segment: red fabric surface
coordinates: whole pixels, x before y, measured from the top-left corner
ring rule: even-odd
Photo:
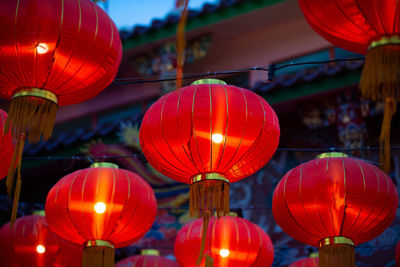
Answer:
[[[81,265],[82,251],[82,247],[63,240],[49,230],[44,216],[33,215],[31,216],[25,216],[17,219],[12,230],[8,222],[0,230],[0,266],[9,267],[77,267]],[[43,245],[46,250],[43,254],[39,254],[36,249],[38,245]]]
[[[150,186],[139,175],[123,169],[104,167],[96,167],[79,170],[64,177],[51,189],[47,197],[45,209],[48,223],[51,230],[63,238],[72,242],[83,245],[86,241],[103,240],[111,242],[116,247],[123,247],[141,238],[151,227],[156,215],[157,205],[154,193]],[[94,207],[97,202],[103,202],[106,206],[105,212],[100,214],[96,213]]]
[[[251,91],[233,86],[216,84],[204,84],[187,86],[165,95],[153,104],[145,114],[140,130],[140,141],[143,152],[151,165],[166,176],[179,182],[190,183],[190,178],[198,174],[214,172],[224,175],[231,182],[235,182],[254,173],[266,164],[275,152],[278,145],[280,132],[278,119],[275,113],[265,100]],[[219,143],[213,142],[211,137],[215,134],[220,134],[223,140]]]
[[[374,0],[321,0],[317,1],[313,0],[299,0],[299,3],[305,17],[310,25],[315,31],[334,45],[356,53],[365,54],[371,42],[379,39],[384,36],[400,35],[400,22],[399,18],[400,6],[400,0],[382,0],[378,1]]]
[[[8,172],[9,167],[11,163],[13,153],[14,153],[15,144],[13,144],[13,140],[10,134],[10,132],[6,134],[4,132],[4,128],[7,116],[7,113],[0,109],[0,163],[1,161],[0,168],[0,179],[2,179],[6,177]]]
[[[18,90],[24,88],[34,88],[45,89],[52,92],[58,96],[59,105],[66,105],[84,101],[95,96],[111,83],[116,74],[122,55],[122,48],[118,30],[112,21],[102,9],[89,0],[74,1],[70,0],[9,0],[0,2],[0,24],[2,28],[0,35],[0,97],[8,99]],[[42,54],[38,46],[48,50]]]
[[[288,267],[319,267],[319,259],[318,257],[316,258],[308,258],[299,260],[290,264]]]
[[[246,267],[271,266],[274,255],[274,251],[272,243],[268,235],[258,226],[244,219],[230,216],[226,216],[219,219],[211,218],[208,229],[206,242],[205,253],[213,257],[215,267],[232,267],[237,266]],[[177,235],[175,242],[175,255],[180,266],[190,267],[194,267],[200,251],[203,220],[197,219],[183,226]],[[220,254],[221,249],[226,249],[230,251],[228,257],[223,258]],[[206,263],[203,258],[202,267]]]
[[[177,267],[179,266],[176,262],[160,256],[146,255],[136,255],[124,259],[115,264],[115,267],[168,267]]]
[[[394,219],[398,203],[397,191],[389,176],[377,167],[358,159],[337,157],[339,158],[324,158],[312,160],[302,164],[291,170],[284,176],[275,189],[273,197],[273,214],[276,221],[286,233],[299,241],[317,247],[320,240],[328,237],[341,236],[350,238],[356,245],[370,240],[382,233],[391,223]]]

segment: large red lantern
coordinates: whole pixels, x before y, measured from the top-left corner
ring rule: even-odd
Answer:
[[[0,266],[15,267],[31,266],[32,267],[74,267],[81,266],[76,264],[81,257],[81,247],[63,240],[49,230],[44,215],[33,215],[21,217],[17,220],[11,229],[9,222],[0,229]],[[68,251],[71,255],[63,255]],[[71,258],[67,262],[67,257]]]
[[[214,79],[201,80],[163,96],[148,109],[144,117],[140,130],[140,142],[144,154],[151,165],[168,177],[180,182],[190,184],[191,196],[190,211],[191,215],[206,211],[211,211],[215,208],[218,215],[226,215],[229,210],[229,183],[235,182],[254,173],[267,163],[274,153],[278,145],[280,133],[278,119],[274,111],[263,98],[248,90],[226,84],[222,81]]]
[[[162,267],[179,267],[179,266],[175,261],[167,259],[167,258],[159,256],[160,254],[158,250],[149,249],[147,250],[142,250],[141,255],[135,255],[124,259],[115,264],[115,267],[153,267],[157,266]]]
[[[0,109],[0,162],[1,160],[0,169],[0,179],[2,179],[7,175],[11,162],[12,157],[10,156],[12,155],[14,150],[14,146],[12,138],[10,134],[5,132],[5,125],[7,117],[7,113]]]
[[[84,251],[82,263],[82,267],[91,266],[114,266],[114,248],[126,246],[141,238],[150,228],[156,216],[156,201],[154,193],[148,183],[143,180],[139,175],[125,170],[119,169],[117,165],[110,163],[95,163],[90,168],[79,170],[64,177],[51,189],[47,197],[45,209],[48,223],[51,230],[62,238],[84,246]]]
[[[108,15],[98,6],[90,0],[71,1],[49,0],[9,0],[0,2],[0,24],[2,28],[0,36],[0,97],[11,101],[6,127],[6,133],[10,128],[12,137],[18,140],[17,147],[15,151],[14,162],[21,157],[26,136],[30,142],[38,142],[42,135],[44,140],[48,139],[52,134],[57,108],[61,106],[82,102],[95,96],[111,83],[117,72],[122,55],[122,46],[117,28]],[[10,196],[13,184],[14,166],[19,164],[12,164],[7,180],[7,189]],[[20,188],[16,185],[14,198],[17,205]]]
[[[400,100],[400,24],[398,20],[400,9],[397,0],[365,0],[361,1],[351,0],[323,0],[319,1],[309,0],[299,0],[300,7],[311,27],[318,33],[336,46],[358,53],[366,54],[365,64],[359,85],[363,95],[374,100],[385,101],[385,112],[380,139],[385,148],[385,152],[381,157],[385,171],[389,171],[390,165],[390,132],[391,118],[396,111],[396,102]]]
[[[233,216],[225,216],[220,218],[212,217],[208,226],[208,230],[205,247],[207,257],[213,258],[214,267],[242,266],[255,267],[263,266],[267,267],[272,265],[274,254],[273,246],[269,237],[261,228],[247,220]],[[183,226],[177,235],[175,242],[175,255],[180,266],[189,267],[195,267],[198,255],[201,245],[203,226],[203,222],[200,218]],[[206,260],[203,259],[200,266],[204,266]]]
[[[397,190],[388,175],[375,166],[358,159],[350,158],[341,153],[327,153],[320,155],[317,159],[301,164],[287,173],[278,184],[273,194],[273,214],[276,221],[284,231],[294,238],[306,244],[319,247],[319,259],[320,266],[354,266],[355,257],[354,252],[354,246],[372,239],[384,231],[394,219],[398,203]]]

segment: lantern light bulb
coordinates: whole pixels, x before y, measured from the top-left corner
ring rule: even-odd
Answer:
[[[228,249],[221,249],[219,253],[220,253],[220,256],[224,258],[228,257],[230,252],[229,251]]]
[[[44,53],[48,52],[48,46],[44,43],[39,43],[36,47],[37,53],[40,54],[46,54]]]
[[[105,212],[106,210],[106,204],[103,202],[98,202],[94,205],[94,209],[96,213],[101,214]]]
[[[41,245],[37,245],[36,249],[37,253],[42,254],[46,252],[46,250],[45,246]]]
[[[217,134],[212,134],[212,141],[215,143],[221,143],[223,141],[223,137],[222,134],[216,133]]]

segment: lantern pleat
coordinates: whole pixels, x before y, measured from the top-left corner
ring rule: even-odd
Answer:
[[[380,140],[382,150],[381,155],[381,165],[386,172],[390,172],[390,137],[391,119],[396,111],[396,104],[400,99],[400,27],[398,21],[398,15],[400,11],[400,6],[397,0],[385,0],[381,1],[367,0],[357,0],[349,1],[345,0],[333,1],[326,0],[317,2],[308,0],[299,0],[300,6],[309,24],[316,32],[335,45],[350,51],[367,55],[359,86],[363,95],[373,100],[386,102],[384,117],[382,124]]]
[[[110,163],[99,163],[90,168],[79,170],[62,178],[49,192],[46,202],[46,215],[51,230],[67,240],[85,246],[83,260],[83,266],[112,266],[114,259],[114,248],[126,246],[141,238],[150,228],[156,215],[156,202],[154,193],[149,185],[138,175],[128,171],[119,169]],[[96,204],[102,204],[105,209],[99,213],[96,209]]]
[[[369,241],[383,232],[392,222],[396,213],[398,201],[397,191],[393,183],[385,173],[376,167],[361,160],[327,153],[329,155],[302,164],[288,172],[277,185],[273,197],[273,210],[274,218],[284,231],[296,239],[306,244],[320,247],[320,262],[321,266],[336,266],[327,264],[334,261],[333,257],[340,261],[340,257],[334,255],[340,255],[345,262],[348,258],[346,265],[337,264],[341,266],[354,266],[354,245]],[[336,237],[339,239],[324,244],[325,239]]]

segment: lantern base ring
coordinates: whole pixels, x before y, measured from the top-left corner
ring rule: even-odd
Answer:
[[[379,46],[390,45],[400,45],[400,37],[398,36],[391,36],[389,37],[385,36],[380,39],[372,42],[368,48],[368,50],[372,49]]]
[[[101,247],[105,247],[114,248],[114,245],[111,243],[107,241],[103,240],[91,240],[87,242],[86,241],[85,247],[96,247],[94,246]]]
[[[12,97],[12,99],[14,99],[20,97],[28,97],[30,96],[42,98],[50,101],[56,104],[58,104],[57,96],[53,93],[47,90],[40,89],[36,88],[25,88],[15,93]]]
[[[345,244],[349,245],[354,246],[354,242],[349,238],[341,236],[337,236],[335,237],[330,237],[323,239],[319,241],[319,247],[326,246],[334,244]]]
[[[202,181],[207,180],[218,180],[226,182],[229,184],[229,180],[222,175],[218,173],[204,173],[193,176],[190,180],[191,182],[191,184]]]

